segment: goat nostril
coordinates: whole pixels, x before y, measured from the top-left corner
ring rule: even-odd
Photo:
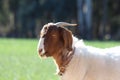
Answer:
[[[42,51],[42,49],[40,49],[39,52],[40,54]]]

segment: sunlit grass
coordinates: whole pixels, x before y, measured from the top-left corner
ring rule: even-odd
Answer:
[[[51,58],[45,59],[41,59],[38,55],[36,50],[37,46],[37,44],[38,40],[34,39],[0,39],[0,80],[58,80],[58,76],[56,74],[55,76],[56,70],[55,65],[52,59]],[[110,47],[118,45],[120,45],[120,42],[110,41],[112,42],[108,42],[92,41],[86,41],[84,42],[88,45],[92,45],[98,47],[104,48],[106,47]]]
[[[55,65],[53,65],[53,60],[50,58],[45,60],[41,60],[37,53],[37,49],[36,51],[37,45],[37,40],[33,39],[0,39],[0,80],[56,80],[57,76],[55,74],[56,70],[55,72]]]

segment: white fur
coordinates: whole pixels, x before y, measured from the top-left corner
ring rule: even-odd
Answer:
[[[42,49],[41,55],[42,53],[42,56],[45,52],[44,47],[44,38],[40,38],[39,41],[37,49],[38,51]]]
[[[68,67],[67,67],[65,72],[61,78],[61,80],[120,80],[120,46],[116,47],[103,49],[97,48],[96,47],[86,46],[82,40],[78,40],[77,38],[73,37],[73,47],[75,47],[75,51],[74,55],[72,59],[68,65]]]

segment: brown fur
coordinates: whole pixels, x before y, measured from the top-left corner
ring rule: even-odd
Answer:
[[[68,30],[65,28],[58,27],[61,29],[59,29],[62,36],[62,38],[64,42],[64,46],[67,50],[71,51],[72,49],[72,33]]]
[[[45,54],[47,57],[52,56],[55,60],[61,72],[65,72],[64,71],[63,67],[68,64],[69,60],[68,58],[70,53],[71,53],[72,49],[72,33],[68,30],[67,29],[62,27],[58,27],[54,25],[50,25],[50,26],[45,25],[43,29],[44,29],[43,32],[41,36],[45,38],[44,43],[44,48],[46,52]]]

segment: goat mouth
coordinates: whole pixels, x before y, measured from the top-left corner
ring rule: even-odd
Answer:
[[[48,57],[46,56],[47,52],[43,53],[39,53],[40,56],[43,57]]]

